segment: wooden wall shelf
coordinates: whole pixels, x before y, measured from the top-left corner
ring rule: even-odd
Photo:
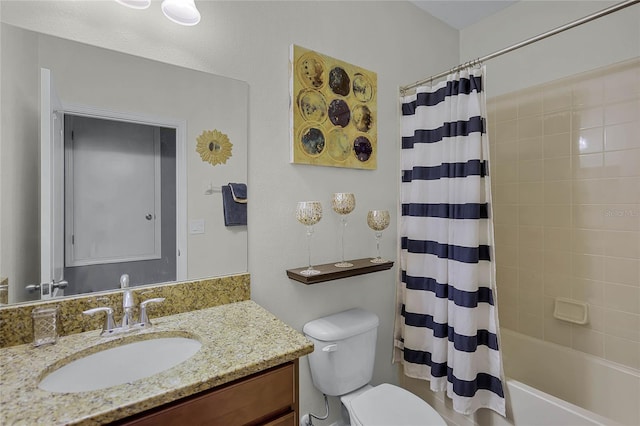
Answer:
[[[300,272],[308,268],[306,267],[290,269],[285,272],[289,278],[305,284],[313,284],[333,280],[390,269],[395,262],[389,261],[382,263],[373,263],[369,261],[373,258],[363,258],[365,259],[347,260],[355,266],[349,267],[336,267],[334,263],[312,266],[321,272],[319,274],[308,276],[302,275]]]

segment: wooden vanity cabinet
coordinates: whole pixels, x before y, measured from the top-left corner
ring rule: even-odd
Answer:
[[[200,393],[162,406],[123,420],[117,423],[122,425],[149,426],[219,425],[223,426],[244,425],[298,426],[298,360],[296,360]]]

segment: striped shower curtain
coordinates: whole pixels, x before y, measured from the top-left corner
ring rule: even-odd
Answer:
[[[493,227],[491,217],[491,192],[488,174],[488,139],[485,131],[486,101],[482,88],[485,69],[481,66],[462,70],[449,75],[447,80],[432,87],[418,87],[416,94],[402,97],[402,115],[401,252],[400,256],[401,276],[397,291],[398,301],[395,332],[396,346],[394,361],[402,363],[406,376],[428,380],[432,391],[446,391],[458,413],[470,414],[485,406],[505,416],[502,361],[499,345],[495,287],[495,265],[493,261]]]

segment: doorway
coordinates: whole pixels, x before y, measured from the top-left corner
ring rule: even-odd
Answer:
[[[176,129],[103,117],[75,115],[67,113],[64,118],[65,182],[65,225],[64,240],[65,249],[64,278],[69,283],[65,294],[75,294],[117,288],[121,274],[130,274],[132,286],[177,280],[176,207]]]

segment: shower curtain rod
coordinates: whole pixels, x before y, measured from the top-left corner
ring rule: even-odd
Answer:
[[[412,89],[424,84],[445,76],[452,72],[458,71],[466,67],[476,63],[481,63],[520,48],[560,33],[599,18],[623,9],[640,2],[640,0],[627,0],[602,10],[551,30],[487,55],[479,58],[459,65],[451,69],[422,80],[417,81],[412,84],[400,87],[400,93],[403,94],[408,90]]]

